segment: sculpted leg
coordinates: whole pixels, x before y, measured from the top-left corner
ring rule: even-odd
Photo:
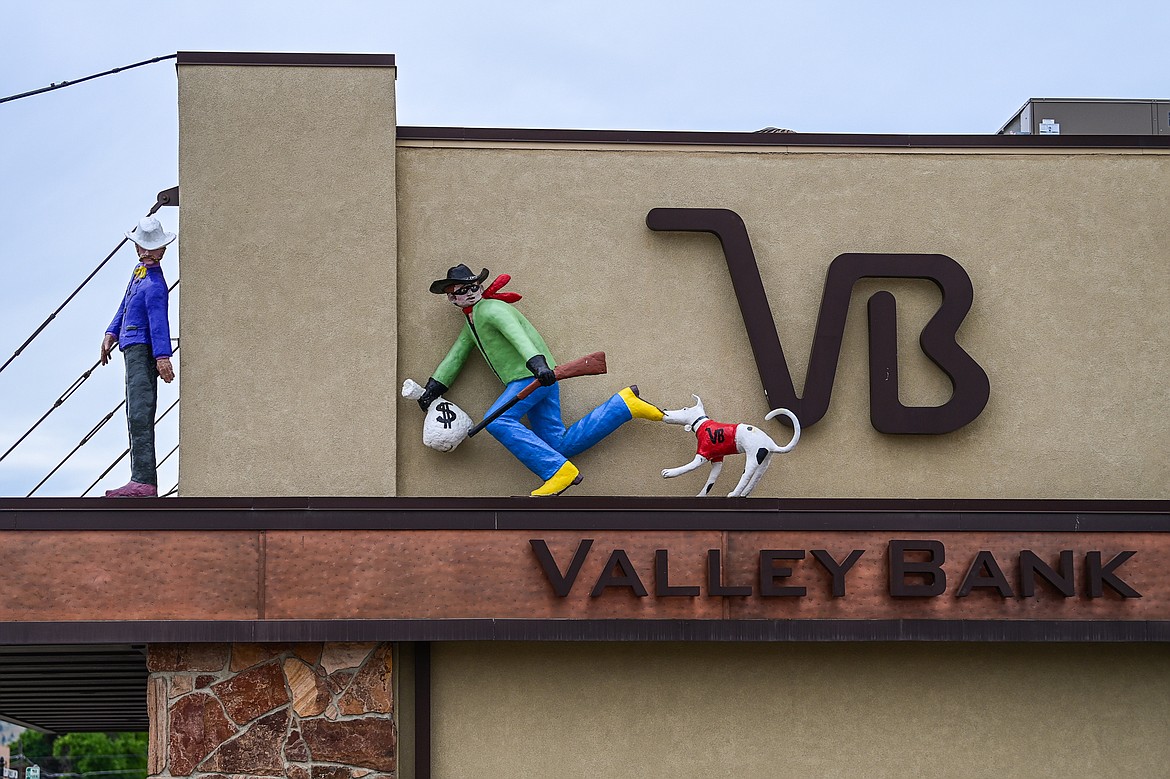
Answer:
[[[723,460],[712,464],[709,476],[703,488],[696,497],[706,497],[710,492],[723,467]]]
[[[750,482],[760,466],[753,457],[749,456],[746,465],[744,473],[741,477],[734,490],[727,497],[737,497],[744,496]]]
[[[673,478],[695,470],[708,460],[697,454],[693,460],[689,463],[679,467],[670,469],[663,469],[662,474],[663,478]]]
[[[745,498],[749,496],[770,466],[773,456],[770,452],[755,470],[748,482],[741,496]]]

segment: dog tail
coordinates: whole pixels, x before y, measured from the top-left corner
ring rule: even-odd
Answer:
[[[771,411],[765,416],[765,420],[770,420],[779,415],[787,416],[793,425],[793,435],[789,443],[784,446],[772,449],[773,452],[782,453],[786,453],[792,450],[798,442],[801,434],[801,426],[799,421],[795,414],[787,409],[783,408],[778,408]]]

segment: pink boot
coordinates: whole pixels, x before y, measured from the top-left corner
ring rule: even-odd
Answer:
[[[122,487],[112,490],[106,491],[105,497],[157,497],[157,488],[153,485],[131,481]]]

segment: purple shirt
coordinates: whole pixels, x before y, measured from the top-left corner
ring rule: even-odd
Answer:
[[[117,313],[106,331],[117,338],[120,351],[134,344],[151,344],[155,359],[168,358],[172,355],[168,315],[169,292],[161,267],[157,265],[145,266],[141,264],[136,268]],[[146,268],[146,274],[138,279],[138,270],[141,266]]]

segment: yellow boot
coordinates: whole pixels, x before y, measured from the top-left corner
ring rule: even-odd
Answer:
[[[581,482],[580,471],[570,462],[566,461],[541,487],[529,494],[535,497],[558,495],[570,487]]]
[[[625,402],[631,413],[633,418],[640,418],[655,421],[661,421],[664,417],[664,412],[657,407],[641,399],[637,385],[632,385],[617,393]]]

